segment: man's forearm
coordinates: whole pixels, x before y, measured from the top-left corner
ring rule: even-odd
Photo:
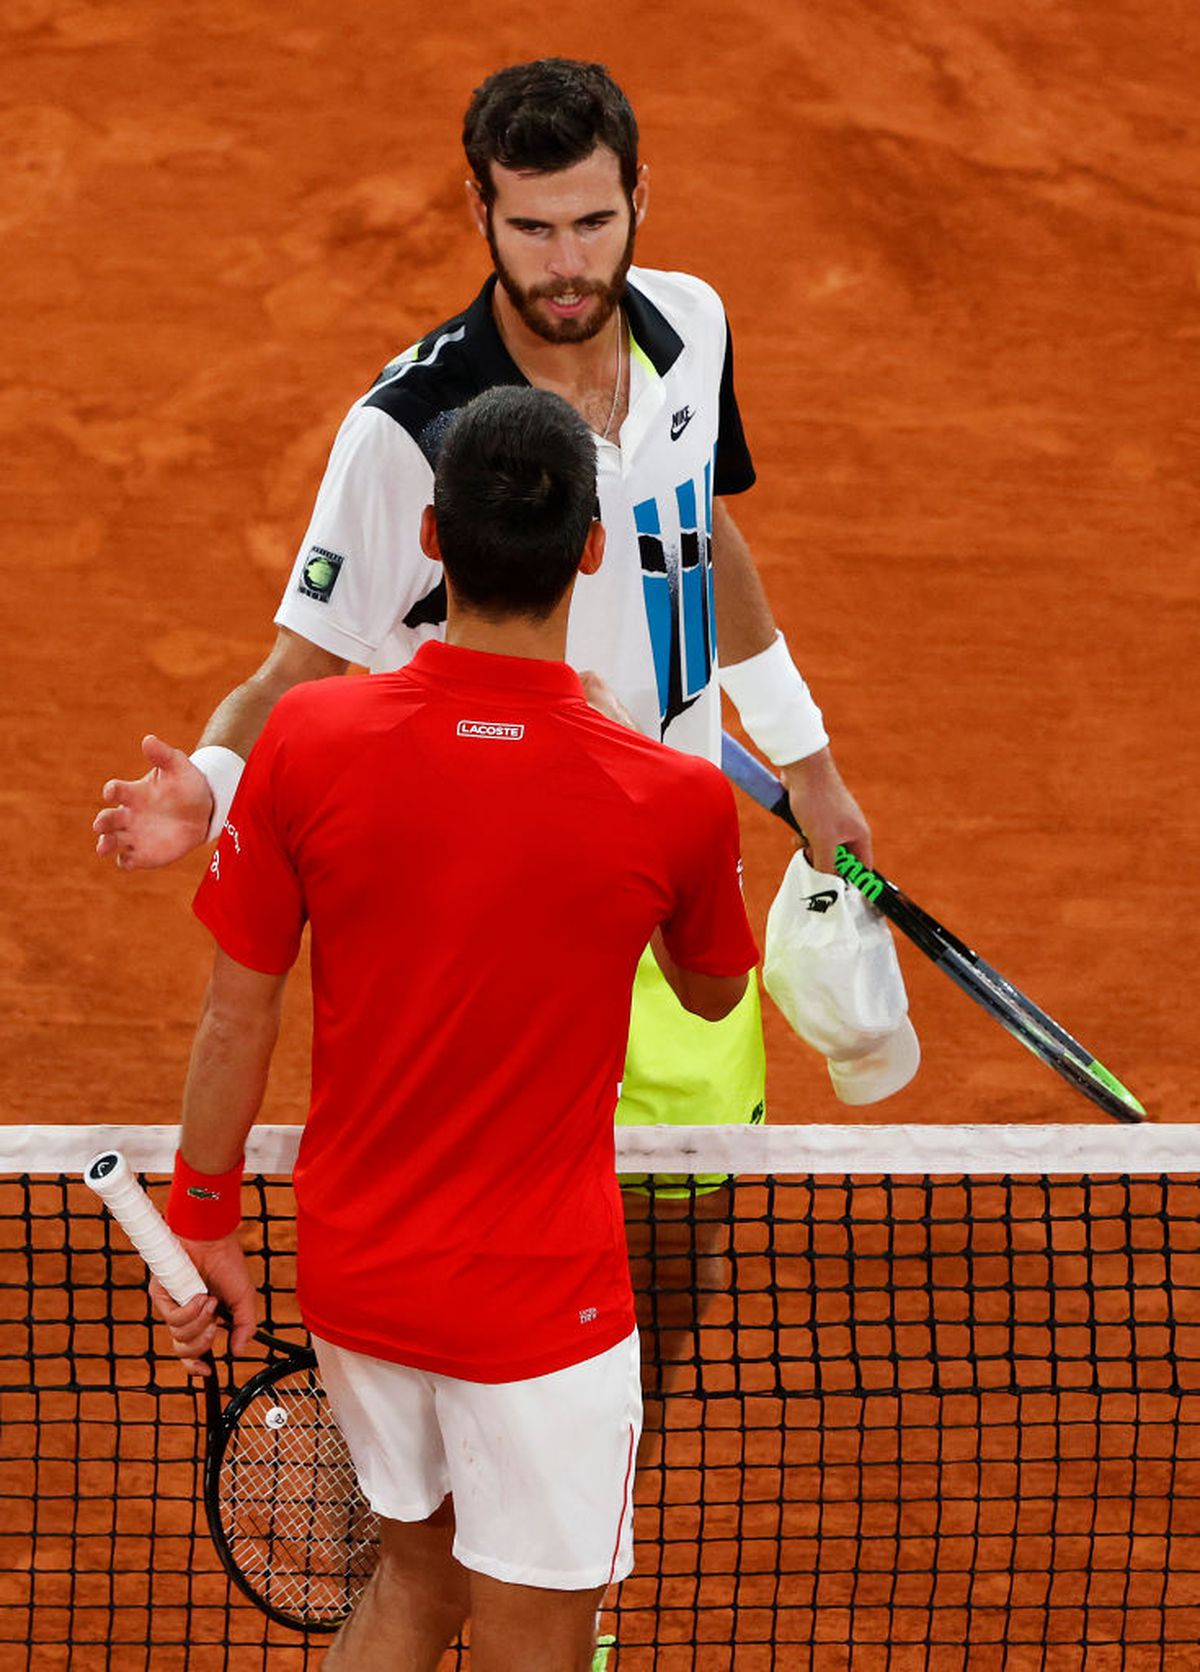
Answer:
[[[775,624],[749,548],[720,499],[714,503],[713,559],[721,686],[736,708],[745,731],[758,748],[781,770],[795,817],[805,831],[817,869],[833,870],[838,844],[844,843],[869,865],[873,854],[870,830],[861,810],[843,782],[832,757],[823,717]]]
[[[256,1313],[255,1293],[239,1243],[242,1165],[246,1135],[260,1107],[279,1024],[280,1008],[286,977],[261,974],[236,963],[218,947],[196,1034],[184,1096],[179,1145],[167,1215],[169,1225],[181,1236],[211,1295],[221,1298],[232,1314],[234,1351],[244,1350],[253,1336]],[[156,1307],[171,1327],[175,1348],[194,1375],[212,1374],[206,1362],[218,1320],[210,1303],[175,1306],[165,1293],[152,1290]]]
[[[215,840],[228,815],[246,760],[263,729],[277,700],[290,687],[276,674],[271,674],[269,661],[246,681],[227,695],[210,717],[191,759],[204,775],[212,797],[209,812],[208,839]]]
[[[236,1166],[244,1150],[245,1138],[261,1106],[278,1029],[284,979],[280,978],[273,994],[267,987],[252,1005],[240,1004],[223,990],[215,974],[197,1028],[185,1090],[179,1146],[187,1163],[201,1173],[222,1174]],[[257,977],[259,982],[270,983],[273,978]]]
[[[748,545],[720,500],[714,504],[713,558],[721,686],[734,705],[749,737],[777,765],[797,763],[827,751],[828,739],[821,714],[776,625]]]
[[[288,686],[270,678],[265,665],[226,696],[213,712],[203,730],[197,747],[219,746],[231,750],[246,760],[263,728],[275,704]]]
[[[342,674],[348,663],[287,629],[280,629],[270,654],[249,679],[229,693],[212,714],[191,757],[208,782],[210,797],[208,838],[215,839],[224,821],[238,784],[242,768],[278,700],[297,683]]]
[[[718,643],[721,663],[726,665],[746,660],[768,648],[775,639],[776,625],[762,582],[747,542],[722,501],[717,498],[713,508],[713,545],[714,591]]]
[[[199,746],[218,746],[230,749],[245,759],[259,736],[275,704],[290,688],[299,683],[343,673],[347,662],[288,629],[281,628],[270,652],[258,669],[219,704],[204,729]]]

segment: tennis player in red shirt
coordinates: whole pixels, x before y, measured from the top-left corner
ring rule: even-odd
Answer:
[[[596,711],[563,656],[571,587],[602,562],[593,441],[582,419],[557,395],[506,386],[481,395],[453,419],[421,530],[428,555],[444,563],[451,609],[446,642],[427,642],[399,673],[297,686],[278,703],[255,749],[194,907],[218,943],[185,1093],[176,1180],[168,1212],[211,1292],[181,1309],[154,1288],[177,1352],[199,1373],[219,1298],[233,1311],[235,1346],[250,1339],[257,1306],[237,1232],[242,1145],[262,1099],[286,978],[310,924],[314,1012],[312,1098],[296,1172],[299,1302],[367,1498],[382,1518],[381,1567],[324,1661],[328,1672],[432,1672],[469,1614],[475,1672],[588,1672],[602,1591],[632,1568],[632,1475],[641,1418],[637,1341],[614,1156],[613,1120],[637,960],[652,935],[665,974],[687,1009],[715,1021],[736,1005],[758,956],[740,898],[737,820],[730,789],[711,764],[657,744]]]

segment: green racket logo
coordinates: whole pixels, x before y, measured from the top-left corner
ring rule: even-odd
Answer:
[[[859,891],[871,903],[877,902],[882,895],[884,885],[882,879],[861,863],[853,853],[843,845],[839,845],[836,851],[835,867],[839,875]]]

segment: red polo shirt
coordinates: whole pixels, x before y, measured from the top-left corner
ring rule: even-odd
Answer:
[[[194,908],[229,956],[252,969],[280,974],[295,961],[306,919],[311,925],[314,1026],[311,1106],[296,1171],[301,1311],[313,1333],[360,1352],[468,1379],[497,1382],[548,1373],[607,1349],[634,1327],[614,1150],[613,1113],[624,1058],[634,965],[658,924],[679,965],[713,975],[740,975],[758,961],[739,892],[738,828],[731,791],[716,769],[610,722],[586,705],[578,678],[565,664],[492,656],[431,641],[398,673],[299,685],[278,702],[249,763]]]

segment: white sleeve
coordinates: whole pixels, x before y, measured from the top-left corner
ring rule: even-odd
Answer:
[[[359,404],[352,408],[336,437],[309,524],[274,621],[338,656],[365,665],[396,625],[441,579],[441,567],[426,558],[418,542],[421,511],[432,499],[433,471],[419,448],[401,425],[379,409]]]

